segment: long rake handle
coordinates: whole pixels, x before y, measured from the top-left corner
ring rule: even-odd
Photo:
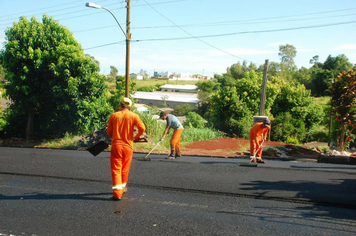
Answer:
[[[255,157],[258,151],[259,151],[263,144],[265,140],[263,139],[263,135],[262,137],[262,141],[255,153],[254,155]]]
[[[158,146],[161,141],[157,142],[157,143],[152,149],[145,157],[146,158],[151,154],[154,149]]]

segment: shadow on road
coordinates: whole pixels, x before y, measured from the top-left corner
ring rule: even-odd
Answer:
[[[356,196],[356,179],[330,179],[331,183],[327,183],[308,181],[279,181],[275,182],[261,181],[254,181],[250,183],[244,183],[240,185],[247,186],[239,189],[247,191],[257,197],[264,198],[273,198],[276,191],[282,194],[282,198],[295,200],[296,201],[300,200],[303,201],[318,205],[324,205],[348,208],[356,208],[356,203],[354,200],[354,196]]]
[[[8,196],[0,194],[0,200],[61,200],[65,199],[86,200],[92,200],[99,201],[97,200],[104,201],[113,201],[109,198],[112,196],[112,193],[97,193],[89,194],[91,193],[79,194],[56,194],[36,193],[30,193],[32,194],[27,194],[12,196]]]

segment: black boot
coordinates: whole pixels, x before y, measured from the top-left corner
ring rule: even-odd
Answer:
[[[171,159],[171,160],[175,159],[175,149],[171,149],[171,153],[170,154],[166,159]]]
[[[175,158],[180,157],[181,157],[180,147],[179,149],[179,147],[175,149]]]

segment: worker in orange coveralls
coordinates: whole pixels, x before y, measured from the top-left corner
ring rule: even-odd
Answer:
[[[267,119],[263,122],[257,123],[251,128],[250,133],[250,160],[251,162],[264,163],[262,159],[263,142],[267,139],[267,134],[270,128],[270,121],[271,120]]]
[[[111,149],[111,156],[110,158],[111,166],[113,197],[112,199],[116,201],[121,200],[123,193],[126,192],[126,185],[128,181],[129,172],[131,164],[133,153],[133,141],[139,141],[140,137],[145,131],[145,126],[141,119],[140,119],[138,115],[130,111],[132,103],[129,98],[126,97],[121,100],[120,105],[120,109],[116,112],[111,115],[108,123],[107,134],[112,138]],[[134,130],[134,126],[136,126],[139,132],[133,137]]]

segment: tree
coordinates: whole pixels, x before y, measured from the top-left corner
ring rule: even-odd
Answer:
[[[118,69],[114,66],[110,66],[110,77],[113,78],[111,79],[115,81],[117,77],[118,73]]]
[[[310,69],[311,73],[311,88],[313,96],[323,96],[328,95],[327,90],[331,85],[333,83],[333,79],[338,75],[340,71],[348,71],[352,69],[352,65],[348,59],[345,55],[342,54],[333,58],[330,54],[325,62],[321,64],[315,65]]]
[[[279,52],[278,54],[281,60],[281,64],[285,66],[286,67],[285,70],[293,71],[296,67],[295,64],[294,59],[297,53],[296,48],[292,45],[287,44],[285,45],[280,45],[279,48]]]
[[[339,151],[344,151],[349,137],[351,139],[353,129],[355,128],[354,121],[356,110],[355,106],[356,100],[356,66],[353,70],[347,71],[349,72],[344,71],[338,75],[334,83],[330,86],[329,90],[332,94],[331,103],[331,110],[335,116],[336,121],[342,126],[338,129],[337,140],[337,146]]]
[[[7,93],[12,101],[10,108],[8,131],[19,135],[26,126],[26,139],[34,139],[35,133],[39,137],[57,137],[62,135],[66,132],[77,133],[81,132],[88,133],[99,127],[105,123],[112,110],[106,100],[105,94],[108,89],[104,83],[105,77],[99,74],[99,67],[92,58],[85,55],[82,48],[67,28],[62,26],[51,17],[44,15],[41,22],[34,17],[30,21],[25,17],[21,17],[19,21],[5,32],[7,41],[4,49],[1,53],[3,58],[3,65],[7,72],[6,79],[11,82],[7,89]]]

